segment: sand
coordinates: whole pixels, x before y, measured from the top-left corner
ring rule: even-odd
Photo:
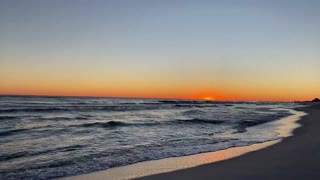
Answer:
[[[294,130],[294,136],[286,138],[281,142],[260,150],[252,152],[230,159],[186,169],[165,173],[138,178],[142,180],[173,179],[195,180],[194,179],[210,180],[213,179],[223,180],[232,179],[246,180],[251,179],[255,180],[276,179],[315,179],[320,180],[320,104],[306,108],[302,108],[298,110],[307,111],[308,115],[303,117],[299,122],[303,126]]]
[[[278,142],[287,144],[288,138],[284,140],[278,140],[255,144],[248,146],[230,148],[223,150],[186,156],[169,158],[151,161],[143,162],[131,165],[104,170],[82,175],[67,177],[62,179],[80,180],[85,179],[92,179],[96,180],[105,179],[115,180],[126,179],[130,179],[142,177],[141,179],[193,179],[197,178],[204,179],[211,179],[215,178],[220,179],[238,179],[251,177],[254,178],[262,178],[258,176],[275,168],[285,169],[285,166],[280,163],[288,164],[291,162],[281,159],[282,163],[278,162],[278,157],[270,156],[279,150],[273,150],[271,152],[260,154],[261,149],[271,146],[278,146]],[[305,124],[306,119],[314,119],[314,110],[317,114],[317,111],[314,106],[313,108],[307,108],[297,109],[301,112],[292,111],[293,115],[277,121],[270,122],[278,127],[277,131],[282,137],[288,137],[294,134],[299,137],[300,135],[299,130],[292,132],[292,129],[302,126],[296,122],[306,113],[300,111],[306,111],[311,114],[298,122]],[[258,156],[262,156],[267,160],[251,157],[253,153],[248,152],[258,151],[259,152]],[[286,150],[290,151],[291,146],[285,145],[280,152],[287,153]],[[263,169],[266,164],[269,168]],[[243,155],[239,158],[233,158],[241,155]],[[288,143],[292,145],[292,140]],[[249,159],[242,157],[247,157],[249,154]],[[305,129],[308,125],[305,127],[300,128]],[[270,149],[274,149],[274,147],[270,147]],[[296,156],[293,152],[292,156]],[[269,164],[275,161],[274,164]],[[268,161],[268,164],[263,163]],[[293,137],[294,140],[297,137]]]

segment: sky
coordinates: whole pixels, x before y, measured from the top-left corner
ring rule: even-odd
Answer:
[[[320,0],[242,0],[214,0],[210,1],[198,0],[189,1],[167,0],[54,0],[0,0],[0,94],[85,96],[179,98],[194,99],[209,98],[217,100],[257,100],[278,101],[309,100],[320,96]]]

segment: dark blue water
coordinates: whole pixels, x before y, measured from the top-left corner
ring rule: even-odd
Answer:
[[[82,174],[138,162],[218,150],[230,147],[247,145],[279,138],[272,124],[265,123],[290,115],[288,110],[295,106],[290,103],[247,102],[190,101],[149,99],[86,98],[70,97],[44,97],[0,96],[0,179],[44,179]]]

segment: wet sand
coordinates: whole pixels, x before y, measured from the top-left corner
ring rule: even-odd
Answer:
[[[255,179],[263,180],[286,179],[320,179],[320,103],[307,108],[301,108],[298,110],[302,110],[308,113],[308,115],[303,117],[299,122],[303,126],[293,131],[294,136],[286,138],[281,142],[261,150],[248,153],[247,154],[230,159],[186,169],[143,177],[138,179],[144,180],[177,179],[191,180],[198,179],[219,179],[217,180],[238,179],[242,180]]]
[[[157,160],[143,162],[126,166],[119,167],[113,168],[107,170],[99,171],[87,174],[62,178],[60,179],[74,180],[93,179],[97,180],[108,179],[113,180],[132,179],[147,176],[155,177],[150,175],[170,172],[170,178],[173,174],[172,179],[181,179],[174,174],[182,169],[193,169],[193,167],[203,167],[200,165],[209,164],[215,162],[222,161],[242,155],[251,152],[263,149],[283,141],[279,139],[279,140],[270,141],[262,143],[253,144],[248,146],[236,147],[228,148],[228,149],[186,156],[168,158]],[[301,126],[301,125],[296,122],[303,116],[307,114],[302,111],[307,109],[298,109],[298,111],[291,110],[292,116],[285,117],[279,120],[260,125],[263,126],[268,124],[277,127],[276,131],[280,137],[288,137],[293,135],[293,130]],[[162,175],[156,175],[157,178],[162,179]],[[199,173],[203,173],[200,169]],[[210,179],[211,175],[209,175],[208,179]],[[191,180],[195,177],[190,177]]]

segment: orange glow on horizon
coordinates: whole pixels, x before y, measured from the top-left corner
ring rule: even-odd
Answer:
[[[147,98],[174,99],[178,99],[209,100],[207,101],[222,100],[249,101],[279,101],[290,102],[296,100],[301,101],[310,100],[314,98],[313,96],[311,97],[285,98],[287,97],[280,98],[282,97],[266,97],[268,98],[259,97],[251,96],[253,97],[245,96],[232,96],[224,97],[217,99],[210,96],[211,97],[203,96],[183,95],[179,95],[179,93],[165,94],[151,94],[145,93],[147,94],[138,93],[140,94],[120,93],[114,93],[110,94],[106,93],[100,93],[78,92],[61,92],[49,91],[45,92],[37,91],[30,92],[26,91],[23,92],[19,91],[12,91],[10,92],[1,92],[0,95],[24,95],[47,96],[68,96],[91,97],[108,97],[131,98]]]
[[[247,92],[245,91],[234,92],[225,90],[209,89],[208,88],[187,90],[182,88],[176,88],[172,89],[160,88],[149,89],[143,88],[115,88],[99,87],[88,86],[84,87],[82,86],[78,87],[58,86],[42,86],[28,86],[20,87],[16,86],[8,87],[0,89],[0,94],[17,95],[22,95],[65,96],[81,96],[104,97],[117,97],[140,98],[154,98],[177,99],[184,99],[207,100],[220,100],[261,101],[289,101],[300,100],[298,101],[310,100],[316,97],[311,96],[301,95],[298,96],[293,93],[291,94],[279,91],[276,93],[260,91],[256,91],[252,90]]]
[[[218,88],[216,87],[204,87],[200,84],[196,86],[189,85],[171,84],[150,83],[146,82],[140,83],[132,83],[114,84],[101,81],[96,81],[92,80],[88,81],[52,81],[48,80],[44,81],[31,81],[27,83],[16,80],[3,79],[0,88],[0,94],[21,95],[66,96],[81,96],[104,97],[117,97],[140,98],[154,98],[177,99],[211,100],[229,100],[252,101],[289,101],[300,100],[298,101],[310,100],[316,97],[316,87],[308,91],[304,90],[309,93],[300,94],[301,91],[288,91],[291,89],[280,89],[280,87],[275,87],[271,86],[262,88],[258,87],[234,87],[222,86]]]
[[[214,98],[210,97],[204,97],[203,100],[206,100],[211,101],[216,100]]]

